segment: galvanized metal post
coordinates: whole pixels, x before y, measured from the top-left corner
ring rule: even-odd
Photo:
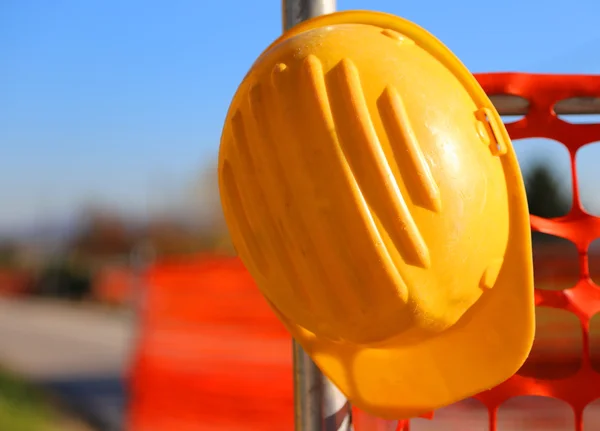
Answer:
[[[318,16],[335,12],[336,8],[336,0],[282,0],[283,26],[284,31],[305,20]]]
[[[298,343],[294,340],[292,343],[293,351],[294,395],[294,418],[296,431],[321,431],[323,420],[323,395],[322,374],[318,368]]]
[[[350,406],[346,398],[322,373],[298,343],[294,341],[293,346],[294,380],[295,423],[295,431],[352,431]],[[334,12],[336,8],[336,0],[282,0],[282,19],[284,31],[305,20],[317,16]]]

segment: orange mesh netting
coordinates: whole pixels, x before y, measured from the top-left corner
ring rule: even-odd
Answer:
[[[585,407],[600,396],[600,374],[593,367],[590,351],[590,320],[600,309],[600,291],[591,279],[588,262],[588,250],[591,242],[600,236],[600,219],[587,213],[581,203],[577,177],[576,152],[584,146],[600,140],[600,124],[576,124],[565,121],[555,114],[553,108],[557,102],[575,97],[600,97],[600,76],[542,75],[511,73],[477,74],[479,81],[488,95],[507,95],[520,96],[529,102],[527,113],[522,119],[506,125],[512,140],[531,138],[548,138],[562,143],[569,151],[573,189],[573,207],[566,216],[554,219],[547,219],[531,216],[532,230],[570,240],[578,249],[579,277],[575,285],[563,290],[546,290],[538,288],[540,280],[536,278],[536,306],[565,310],[574,314],[581,324],[582,338],[582,349],[578,370],[568,377],[556,378],[527,375],[526,368],[534,369],[550,362],[569,364],[572,358],[562,358],[561,345],[554,345],[542,355],[532,355],[519,373],[492,390],[479,394],[475,398],[483,403],[488,410],[490,431],[500,430],[497,419],[499,407],[510,399],[521,396],[540,396],[560,399],[572,408],[575,420],[570,429],[583,431],[583,414]],[[553,429],[551,424],[537,423],[534,416],[530,421],[535,429]],[[530,429],[522,423],[515,430]],[[538,332],[545,329],[538,322]],[[411,429],[408,423],[403,429]],[[592,430],[588,421],[587,430]],[[511,315],[507,309],[507,319]],[[593,429],[600,428],[598,423]]]

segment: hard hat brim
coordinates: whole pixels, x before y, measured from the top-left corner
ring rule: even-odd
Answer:
[[[501,157],[509,199],[509,239],[502,269],[493,288],[485,292],[473,307],[451,328],[431,338],[409,345],[388,345],[376,348],[331,341],[317,336],[288,320],[271,304],[279,318],[320,368],[357,407],[383,418],[392,419],[408,419],[450,404],[496,386],[518,371],[530,352],[535,332],[533,274],[529,217],[524,185],[517,159],[512,146],[508,145],[507,152]],[[501,121],[495,108],[475,78],[452,52],[428,32],[411,22],[392,15],[367,11],[347,11],[319,17],[301,23],[286,32],[266,50],[288,38],[311,29],[339,24],[366,24],[394,30],[412,39],[445,65],[460,80],[479,108],[488,108]],[[511,142],[505,127],[500,127],[498,131],[503,142]]]

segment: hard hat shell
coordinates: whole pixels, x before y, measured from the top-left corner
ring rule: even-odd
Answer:
[[[377,12],[351,11],[330,14],[301,23],[277,39],[256,61],[234,95],[224,126],[219,156],[219,181],[225,218],[237,252],[275,312],[320,368],[356,406],[382,418],[405,419],[457,401],[502,382],[519,369],[530,351],[534,330],[534,300],[529,218],[523,182],[512,144],[498,113],[473,76],[445,46],[419,26],[398,17]]]

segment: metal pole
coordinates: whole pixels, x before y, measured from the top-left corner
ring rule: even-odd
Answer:
[[[336,8],[336,0],[282,0],[283,24],[283,29],[284,31],[305,20],[318,16],[335,12]]]
[[[292,343],[293,351],[294,395],[294,418],[296,431],[321,431],[323,420],[323,394],[322,375],[320,371],[314,363],[294,339]]]
[[[293,341],[295,427],[296,431],[352,431],[350,406],[343,394],[322,374],[318,368],[297,342]],[[305,20],[321,15],[336,12],[336,0],[282,0],[282,19],[284,31]]]

